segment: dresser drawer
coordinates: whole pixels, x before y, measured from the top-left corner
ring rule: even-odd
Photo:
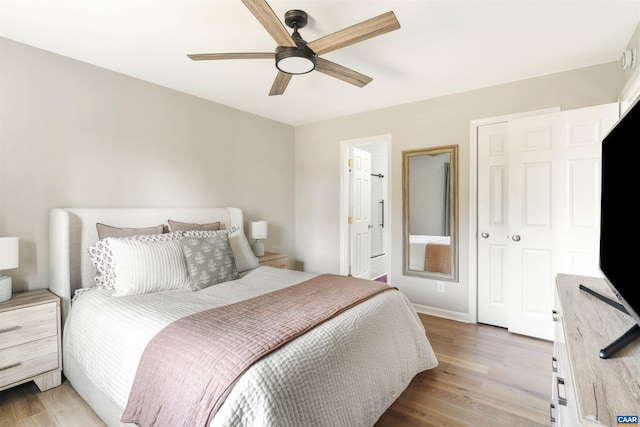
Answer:
[[[562,308],[558,298],[557,292],[555,292],[555,308],[552,314],[554,321],[554,336],[552,386],[552,404],[555,409],[555,413],[552,409],[552,425],[559,427],[577,427],[581,426],[577,416],[577,411],[575,394],[572,381],[567,351]]]
[[[34,341],[0,350],[0,387],[2,387],[21,380],[25,378],[32,377],[58,368],[59,361],[57,336],[53,336],[46,338]]]
[[[13,310],[0,313],[0,350],[48,337],[57,335],[57,304],[54,302],[29,307],[19,310]]]

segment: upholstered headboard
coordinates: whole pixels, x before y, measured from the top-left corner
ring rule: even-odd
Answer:
[[[94,286],[95,269],[89,260],[87,249],[98,240],[96,224],[101,223],[116,227],[137,228],[168,224],[168,220],[193,223],[208,223],[220,221],[222,229],[234,226],[243,228],[243,214],[240,209],[231,207],[212,207],[210,208],[56,208],[51,210],[49,224],[49,290],[62,299],[62,316],[64,321],[69,309],[71,299],[76,289]]]

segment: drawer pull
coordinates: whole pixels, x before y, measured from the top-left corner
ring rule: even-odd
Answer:
[[[555,405],[552,403],[550,403],[550,422],[552,423],[556,423],[556,418],[554,413],[555,411]]]
[[[561,405],[566,406],[567,404],[567,398],[566,393],[565,382],[563,378],[559,377],[557,377],[557,383],[558,403]]]
[[[0,371],[2,371],[17,367],[21,365],[22,363],[23,362],[19,362],[14,364],[6,366],[7,367],[0,367]]]
[[[553,309],[555,310],[552,310],[552,319],[555,323],[556,322],[558,321],[557,310]]]
[[[556,357],[552,357],[552,372],[558,372],[558,363]]]
[[[0,329],[0,334],[5,333],[6,333],[19,330],[21,329],[21,326],[16,326],[12,327],[4,329]]]

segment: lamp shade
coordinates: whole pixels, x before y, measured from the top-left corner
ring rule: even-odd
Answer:
[[[249,233],[249,237],[256,240],[263,239],[267,239],[267,225],[268,225],[267,221],[255,221],[250,223]]]
[[[18,237],[0,237],[0,270],[3,270],[17,268],[19,265],[18,261],[19,259],[19,241]]]
[[[0,237],[0,270],[12,269],[18,267],[19,253],[19,241],[18,237]],[[7,301],[11,298],[12,293],[11,278],[0,274],[0,303]]]

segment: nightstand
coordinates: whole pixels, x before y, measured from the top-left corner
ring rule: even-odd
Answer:
[[[271,252],[265,252],[264,256],[258,257],[260,265],[288,269],[289,267],[288,256],[284,254],[275,253]]]
[[[61,332],[60,299],[50,291],[42,289],[33,291],[14,293],[12,299],[0,304],[0,391],[33,380],[42,392],[61,384],[62,361],[61,354]]]

